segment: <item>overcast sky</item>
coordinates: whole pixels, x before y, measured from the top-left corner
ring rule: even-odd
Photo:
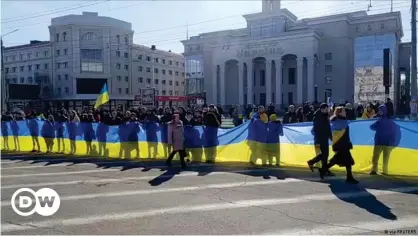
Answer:
[[[48,28],[51,18],[71,14],[80,14],[84,11],[98,12],[100,16],[108,16],[132,23],[133,30],[135,31],[134,42],[148,46],[155,44],[157,48],[177,52],[183,52],[183,47],[180,41],[186,39],[186,24],[189,24],[189,37],[201,33],[229,29],[246,27],[246,22],[241,15],[261,11],[261,0],[235,1],[231,0],[207,1],[190,0],[186,1],[105,1],[101,0],[95,1],[34,1],[2,0],[1,5],[1,33],[5,34],[16,29],[20,30],[4,37],[4,46],[12,46],[27,43],[31,40],[49,40],[49,33]],[[370,0],[354,1],[345,0],[333,1],[323,1],[303,0],[301,1],[282,1],[282,8],[287,8],[300,19],[304,18],[363,10],[367,10]],[[396,0],[393,3],[393,10],[401,12],[404,35],[403,41],[410,41],[410,1]],[[374,0],[369,14],[389,12],[391,2],[386,0]]]

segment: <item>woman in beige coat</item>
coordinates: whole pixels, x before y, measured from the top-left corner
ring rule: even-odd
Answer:
[[[166,161],[167,165],[171,167],[171,162],[177,152],[180,156],[181,166],[183,168],[187,167],[186,166],[185,158],[187,155],[185,151],[184,142],[184,133],[183,124],[178,113],[173,115],[173,120],[168,123],[168,145],[172,145],[173,149],[171,150],[173,150]]]

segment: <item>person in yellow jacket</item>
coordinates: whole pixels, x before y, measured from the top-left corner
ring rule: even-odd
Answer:
[[[257,111],[260,117],[260,119],[263,123],[267,123],[269,120],[269,119],[265,111],[265,110],[264,106],[259,106],[258,109],[258,111]]]
[[[363,119],[371,119],[375,116],[375,112],[371,105],[369,104],[368,104],[361,117]]]

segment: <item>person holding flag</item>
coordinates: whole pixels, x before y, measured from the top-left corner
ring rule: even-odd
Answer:
[[[109,94],[107,88],[107,84],[105,83],[101,91],[99,96],[98,97],[94,106],[94,109],[96,109],[110,101]]]

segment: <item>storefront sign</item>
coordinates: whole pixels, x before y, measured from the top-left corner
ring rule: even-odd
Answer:
[[[156,96],[157,101],[186,101],[186,97],[184,96]]]
[[[239,58],[246,57],[250,57],[254,58],[255,57],[259,57],[273,55],[282,55],[284,52],[282,48],[278,47],[270,47],[266,46],[268,47],[256,48],[250,48],[238,49],[237,52],[237,57]]]
[[[155,103],[155,89],[153,88],[143,88],[141,91],[141,101],[143,106],[149,106],[154,107]]]

